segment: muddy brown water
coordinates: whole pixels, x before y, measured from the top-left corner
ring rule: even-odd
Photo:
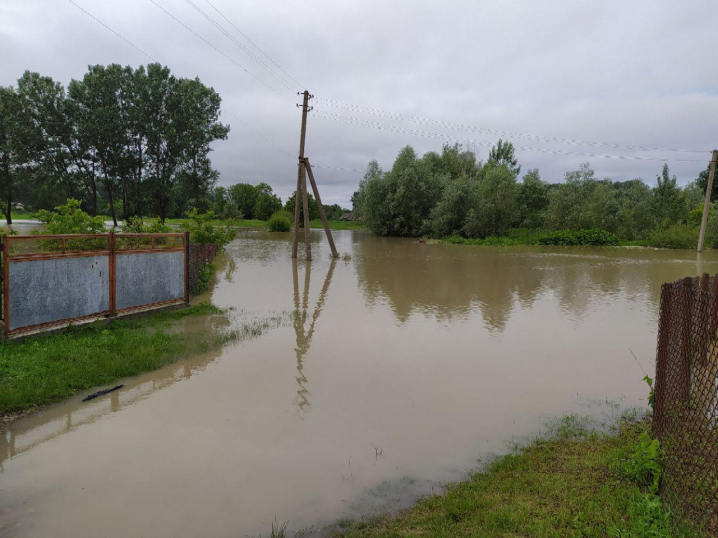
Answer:
[[[289,522],[289,530],[316,529],[343,517],[362,518],[375,511],[395,508],[462,476],[490,454],[506,452],[506,442],[539,432],[547,420],[570,413],[595,414],[607,400],[622,407],[643,406],[646,394],[641,368],[653,372],[660,284],[685,276],[718,271],[717,254],[639,249],[589,249],[493,248],[418,244],[412,240],[379,238],[361,232],[335,231],[338,250],[352,257],[331,262],[320,231],[312,232],[315,261],[290,261],[291,235],[244,230],[227,250],[209,297],[217,305],[234,307],[227,323],[205,318],[186,320],[186,331],[222,331],[230,325],[271,318],[281,320],[253,337],[125,381],[124,389],[83,404],[79,396],[15,422],[0,437],[0,536],[111,537],[267,536],[272,522]]]

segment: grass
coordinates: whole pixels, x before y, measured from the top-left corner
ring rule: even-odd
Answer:
[[[623,470],[625,461],[630,460],[643,432],[649,430],[647,421],[625,424],[618,435],[586,431],[573,417],[568,417],[554,438],[537,441],[493,462],[483,471],[472,475],[469,479],[449,486],[445,494],[424,499],[394,517],[385,516],[337,528],[333,535],[351,538],[420,536],[451,537],[621,537],[647,537],[666,538],[685,534],[671,534],[669,516],[659,498],[642,485],[632,481]]]
[[[173,322],[186,317],[221,313],[219,309],[206,302],[186,309],[158,312],[147,317],[128,320],[118,320],[110,324],[97,323],[70,328],[67,332],[23,341],[5,341],[0,343],[0,417],[65,399],[83,390],[112,382],[120,378],[155,369],[175,361],[200,344],[196,337],[165,331]]]
[[[208,303],[203,303],[183,309],[159,312],[140,318],[114,321],[110,324],[96,323],[69,328],[67,332],[21,341],[0,341],[0,419],[7,419],[32,409],[68,398],[79,392],[95,386],[109,384],[121,378],[156,369],[198,352],[206,351],[229,342],[243,341],[257,337],[274,328],[291,325],[294,319],[292,311],[280,312],[266,318],[252,318],[248,321],[235,323],[221,332],[201,334],[181,331],[170,331],[174,323],[189,316],[224,315],[224,311]]]
[[[330,229],[337,230],[356,230],[363,229],[363,224],[359,222],[353,221],[328,221]],[[323,224],[321,220],[311,220],[310,223],[310,228],[314,229],[318,228],[323,230]]]

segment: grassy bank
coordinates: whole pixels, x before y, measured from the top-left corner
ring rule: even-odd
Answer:
[[[266,228],[267,221],[252,219],[236,219],[218,220],[210,221],[216,224],[227,224],[233,227],[246,228]],[[330,229],[339,230],[347,230],[362,229],[362,224],[358,222],[344,221],[329,221]],[[323,227],[321,220],[310,221],[310,228],[315,229],[322,229]],[[166,219],[165,223],[176,225],[183,224],[186,219]],[[145,219],[146,222],[153,222],[157,219]]]
[[[482,239],[467,238],[456,235],[444,237],[440,242],[450,244],[485,246],[519,246],[526,245],[549,246],[649,246],[657,248],[695,249],[697,244],[697,234],[694,241],[692,236],[675,238],[670,230],[655,235],[648,239],[634,240],[624,240],[613,234],[602,230],[580,230],[576,231],[564,230],[545,232],[521,229],[511,229],[506,236],[492,236]]]
[[[222,313],[218,308],[206,303],[183,309],[161,312],[142,318],[119,320],[107,325],[93,324],[71,328],[67,332],[23,341],[0,341],[0,416],[7,416],[29,409],[65,399],[80,391],[163,366],[185,356],[189,353],[214,342],[183,333],[166,331],[174,322],[185,317]]]
[[[641,467],[649,459],[644,451],[638,450],[640,435],[648,430],[648,422],[624,424],[619,434],[602,434],[585,430],[574,416],[563,420],[555,438],[537,441],[490,464],[485,471],[474,474],[467,480],[450,486],[444,495],[430,497],[393,517],[377,517],[368,522],[339,522],[334,535],[350,538],[418,536],[452,537],[515,537],[520,536],[543,537],[651,537],[690,536],[689,534],[671,533],[669,516],[656,495],[650,492],[650,480],[641,480]]]

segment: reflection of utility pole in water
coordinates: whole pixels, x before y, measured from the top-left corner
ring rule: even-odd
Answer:
[[[329,287],[336,264],[336,258],[332,258],[321,290],[311,317],[311,321],[308,329],[305,333],[305,325],[307,320],[310,280],[311,262],[305,262],[305,275],[302,302],[302,309],[300,313],[300,305],[298,263],[296,259],[292,259],[294,294],[294,304],[295,310],[293,323],[296,335],[296,344],[295,351],[297,358],[297,375],[296,379],[299,386],[297,392],[300,410],[304,411],[311,405],[308,398],[309,392],[305,385],[309,382],[303,372],[304,358],[310,347],[317,320],[325,303]]]

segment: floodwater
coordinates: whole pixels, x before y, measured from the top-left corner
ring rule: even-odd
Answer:
[[[210,297],[217,305],[234,307],[227,319],[193,319],[185,330],[216,331],[252,320],[279,319],[260,335],[125,381],[124,389],[84,404],[77,397],[11,424],[0,436],[0,536],[215,537],[267,536],[272,522],[289,522],[289,530],[317,529],[342,517],[363,517],[375,510],[393,509],[418,495],[438,491],[440,482],[459,479],[491,453],[505,452],[508,441],[537,433],[549,419],[571,413],[594,414],[606,400],[624,407],[643,406],[647,392],[642,371],[653,372],[660,284],[686,276],[718,271],[717,254],[633,249],[494,248],[419,244],[412,240],[379,238],[360,232],[334,231],[338,250],[351,258],[330,261],[327,243],[319,231],[313,231],[314,262],[290,261],[291,235],[243,230],[227,250]]]

